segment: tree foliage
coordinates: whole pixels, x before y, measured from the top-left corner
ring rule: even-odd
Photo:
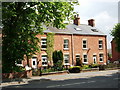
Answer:
[[[112,31],[111,34],[114,38],[116,44],[116,48],[119,53],[120,51],[120,23],[119,23],[116,25],[115,26]]]
[[[22,60],[24,59],[24,56],[26,56],[30,58],[33,54],[35,54],[40,51],[40,48],[38,44],[39,40],[36,36],[38,34],[42,34],[43,29],[44,31],[43,25],[49,26],[50,25],[54,27],[61,28],[65,28],[65,24],[62,22],[66,19],[70,19],[72,17],[73,13],[73,5],[76,3],[68,2],[3,2],[2,5],[2,15],[3,33],[3,39],[2,48],[3,53],[2,57],[3,61],[3,72],[11,72],[13,67],[15,66],[15,61]],[[7,71],[4,70],[9,70]]]
[[[52,56],[54,49],[54,33],[47,33],[47,51],[46,49],[48,59],[52,65]]]
[[[61,50],[57,51],[56,49],[53,53],[53,61],[55,69],[59,69],[57,70],[62,69],[63,61],[63,54]]]
[[[53,63],[56,64],[59,60],[63,61],[63,54],[61,50],[59,51],[55,50],[53,53],[52,59],[53,57]]]

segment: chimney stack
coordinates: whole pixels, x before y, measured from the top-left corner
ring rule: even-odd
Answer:
[[[80,18],[78,13],[77,16],[75,14],[74,19],[75,17],[74,21],[75,26],[76,25],[80,25]]]
[[[93,28],[95,25],[94,21],[96,20],[93,19],[89,19],[88,21],[88,25],[92,26]]]

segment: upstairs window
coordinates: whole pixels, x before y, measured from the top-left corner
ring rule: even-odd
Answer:
[[[99,49],[103,49],[103,41],[101,40],[99,40]]]
[[[22,61],[23,60],[19,60],[14,63],[18,66],[23,66]]]
[[[83,49],[87,49],[87,40],[83,40]]]
[[[69,49],[69,40],[68,39],[64,39],[64,49]]]
[[[46,49],[47,47],[47,39],[46,38],[42,38],[41,41],[41,49]]]

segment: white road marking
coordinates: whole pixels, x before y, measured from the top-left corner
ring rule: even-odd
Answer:
[[[97,82],[95,81],[88,81],[88,83]]]
[[[96,81],[88,81],[90,82],[85,82],[75,83],[65,84],[63,85],[59,85],[47,86],[47,88],[51,88],[55,87],[66,86],[74,85],[87,83],[92,83]]]

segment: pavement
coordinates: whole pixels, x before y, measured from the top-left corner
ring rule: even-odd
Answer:
[[[111,74],[119,73],[118,70],[106,70],[104,71],[100,71],[88,72],[74,73],[67,74],[57,75],[50,75],[38,76],[34,76],[28,79],[24,79],[16,81],[10,82],[1,83],[1,86],[0,87],[7,87],[11,86],[9,87],[16,86],[20,86],[20,85],[24,87],[24,85],[28,85],[29,87],[29,84],[34,85],[36,83],[42,83],[41,86],[42,84],[41,88],[43,85],[44,87],[47,86],[47,88],[54,87],[59,87],[59,83],[58,86],[50,85],[52,86],[46,85],[44,85],[46,84],[42,85],[44,82],[46,83],[47,82],[51,82],[55,81],[56,83],[56,81],[61,82],[66,80],[77,79],[75,80],[80,79],[84,79],[100,76],[105,76],[103,77],[107,76],[105,77],[110,76],[111,76]],[[72,83],[72,85],[77,85],[82,83],[82,84],[84,83],[80,81],[78,84],[78,82]],[[95,81],[90,80],[88,83],[92,82],[91,83]],[[71,84],[68,84],[67,82],[66,86],[70,86]],[[116,78],[115,76],[116,80],[118,80],[117,76]],[[41,87],[40,86],[39,84],[37,87]],[[65,86],[64,84],[63,87]]]

